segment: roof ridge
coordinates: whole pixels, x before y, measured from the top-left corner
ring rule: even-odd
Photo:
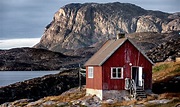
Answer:
[[[123,39],[118,39],[114,40],[116,39],[106,41],[104,45],[85,63],[85,67],[87,65],[95,65],[100,66],[107,60],[108,60],[109,57],[112,57],[110,56],[118,50],[116,49],[119,49],[127,40],[141,53],[149,62],[153,64],[153,62],[143,53],[145,52],[143,52],[137,47],[135,43],[128,38],[121,38]]]
[[[108,47],[113,44],[114,40],[107,40],[111,43],[107,45],[109,46],[105,46],[107,47],[104,49],[103,50],[103,51],[98,54],[100,54],[104,52]]]

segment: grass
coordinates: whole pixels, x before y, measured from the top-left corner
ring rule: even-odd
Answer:
[[[53,96],[45,97],[44,100],[47,101],[52,101],[65,102],[69,102],[74,100],[78,100],[80,98],[84,97],[86,93],[84,88],[83,90],[79,91],[72,92],[66,93],[63,95],[57,96]]]
[[[153,68],[153,82],[156,82],[164,80],[175,76],[180,76],[180,62],[163,62],[161,63],[157,63]]]
[[[161,64],[163,65],[158,65],[154,67],[153,68],[153,73],[164,70],[165,70],[170,66],[167,64]]]

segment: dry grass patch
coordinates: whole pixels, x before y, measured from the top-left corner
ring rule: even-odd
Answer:
[[[163,80],[165,80],[171,77],[178,76],[180,76],[180,62],[160,62],[162,63],[157,63],[153,68],[153,82],[157,82]]]
[[[158,99],[158,95],[156,94],[149,94],[151,95],[147,95],[146,101],[147,99],[148,101]]]
[[[81,91],[77,89],[74,89],[77,91],[75,91],[64,93],[58,96],[50,96],[43,99],[46,101],[54,101],[58,102],[56,101],[61,102],[69,102],[73,100],[77,100],[85,96],[86,94],[86,90],[83,88]]]
[[[164,94],[160,94],[158,98],[159,99],[180,99],[180,93],[162,93]]]
[[[125,106],[133,105],[137,104],[138,101],[136,100],[131,100],[129,101],[125,101],[117,102],[112,104],[102,103],[102,106],[100,107],[112,107]]]

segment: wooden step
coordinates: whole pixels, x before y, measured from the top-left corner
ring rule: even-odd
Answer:
[[[142,87],[137,87],[136,92],[136,98],[147,98],[147,96],[145,92]]]

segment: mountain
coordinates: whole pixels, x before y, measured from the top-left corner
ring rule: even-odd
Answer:
[[[176,31],[180,30],[180,13],[176,13],[172,14],[156,11],[146,10],[133,4],[125,3],[113,2],[115,3],[107,3],[103,4],[93,3],[86,3],[84,4],[74,3],[66,5],[59,9],[55,14],[52,22],[46,26],[45,31],[39,43],[34,46],[36,48],[40,48],[47,49],[53,51],[65,53],[71,53],[76,50],[80,48],[93,47],[97,47],[104,43],[107,39],[111,39],[116,37],[119,32],[131,33],[138,32],[149,32],[166,33],[172,31]]]
[[[98,4],[98,3],[73,4],[69,4],[61,8],[55,14],[52,22],[47,26],[43,35],[40,42],[32,48],[18,48],[7,50],[0,50],[0,70],[57,70],[61,68],[67,68],[78,67],[78,64],[82,64],[98,50],[103,44],[106,40],[110,39],[114,39],[119,32],[123,32],[127,33],[126,36],[136,43],[141,50],[145,52],[152,61],[157,62],[163,61],[170,57],[180,56],[179,43],[180,32],[180,13],[169,14],[158,11],[154,11],[142,9],[142,8],[132,4],[115,2],[115,3]]]
[[[58,70],[62,68],[74,68],[79,66],[79,64],[83,65],[85,61],[86,61],[100,48],[102,43],[98,43],[98,46],[97,44],[93,47],[85,47],[72,50],[71,50],[64,52],[66,55],[62,54],[58,52],[54,52],[49,50],[33,48],[18,48],[7,50],[0,50],[0,70],[13,70],[11,71],[20,70]],[[172,58],[173,60],[176,56],[180,56],[180,37],[179,32],[162,33],[148,32],[140,32],[136,33],[129,34],[126,36],[133,41],[139,48],[140,49],[145,52],[150,59],[154,62],[160,62],[164,61],[168,58]]]
[[[3,70],[8,71],[6,70],[12,71],[21,70],[19,71],[30,70],[58,70],[64,68],[71,68],[79,66],[78,64],[81,63],[81,64],[85,62],[86,58],[84,58],[76,56],[70,56],[64,55],[60,53],[54,52],[48,50],[31,48],[14,48],[16,49],[4,50],[0,50],[0,70]]]

